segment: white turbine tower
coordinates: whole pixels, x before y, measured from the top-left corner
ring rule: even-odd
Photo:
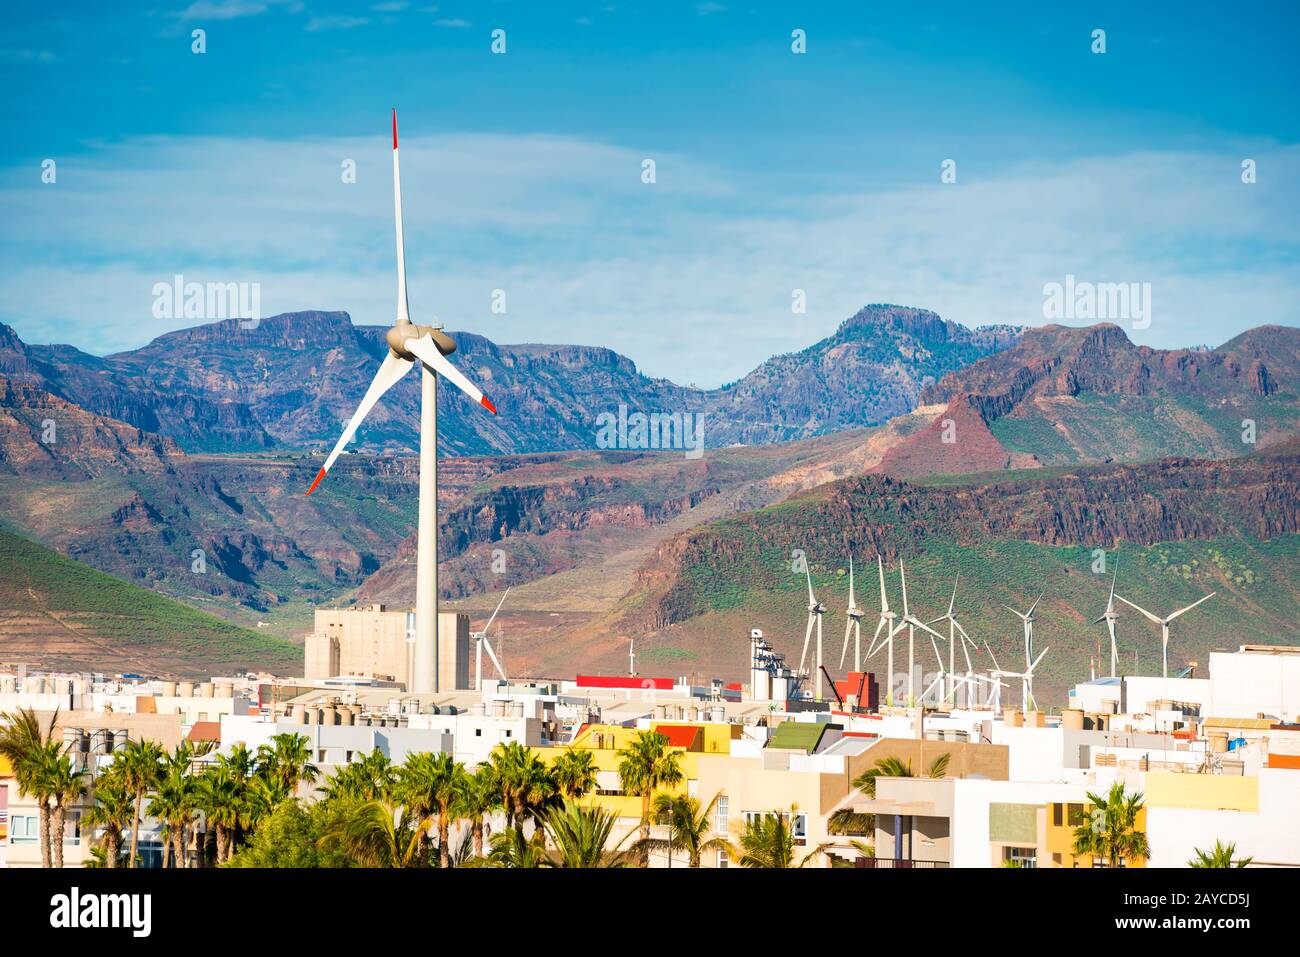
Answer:
[[[1022,613],[1008,605],[1003,606],[1021,619],[1023,626],[1026,663],[1032,655],[1033,645],[1033,635],[1034,611],[1044,595],[1044,590],[1026,612]]]
[[[396,110],[393,111],[393,162],[397,273],[397,313],[395,325],[386,333],[388,352],[352,418],[306,494],[313,492],[378,400],[419,361],[422,375],[421,398],[417,554],[416,632],[409,690],[420,694],[437,691],[437,534],[437,378],[440,374],[493,414],[498,410],[446,357],[456,349],[455,341],[438,326],[417,326],[410,321],[405,269]]]
[[[1092,623],[1097,624],[1105,622],[1109,634],[1110,644],[1110,677],[1117,677],[1117,665],[1118,655],[1116,639],[1116,625],[1119,615],[1115,612],[1114,603],[1116,597],[1115,588],[1117,577],[1117,561],[1105,613]]]
[[[854,660],[854,672],[861,672],[861,620],[866,613],[856,605],[855,592],[854,569],[853,559],[851,554],[850,559],[850,584],[846,626],[839,669],[843,669],[851,632],[853,634],[855,655]]]
[[[1190,605],[1178,610],[1163,618],[1157,616],[1135,604],[1122,596],[1116,595],[1118,599],[1138,611],[1154,623],[1160,625],[1162,633],[1162,677],[1168,678],[1168,649],[1170,638],[1170,623],[1174,620],[1215,595],[1218,592],[1212,592]]]
[[[491,646],[487,636],[488,631],[509,594],[510,589],[508,587],[482,630],[474,633],[470,636],[476,641],[476,656],[475,689],[482,692],[482,656],[485,648],[501,680],[508,681],[504,668]]]
[[[908,661],[907,702],[908,708],[915,705],[914,643],[915,629],[919,628],[929,633],[934,639],[944,637],[910,613],[908,601],[904,563],[900,558],[900,571],[903,601],[903,617],[899,627],[906,625],[908,632]],[[936,658],[938,656],[937,645],[935,647]],[[940,658],[940,669],[942,672],[942,659]]]
[[[827,609],[814,596],[809,568],[805,561],[808,590],[808,617],[804,644],[798,671],[803,672],[811,637],[815,626],[817,636],[816,657],[815,700],[822,701],[823,685],[823,634],[822,619]]]
[[[887,646],[886,705],[892,707],[893,699],[894,649],[893,640],[897,632],[894,625],[897,615],[889,608],[883,566],[883,560],[878,554],[878,566],[881,610],[880,617],[867,654],[868,658],[873,657],[881,646]],[[885,634],[885,639],[878,644],[882,630]]]

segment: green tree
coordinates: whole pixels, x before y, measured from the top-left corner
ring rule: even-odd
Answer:
[[[492,767],[484,763],[472,774],[467,774],[464,786],[460,792],[455,812],[458,817],[468,820],[470,825],[474,858],[482,858],[484,851],[484,818],[502,806],[502,799],[500,789],[495,780]]]
[[[326,799],[348,802],[359,802],[388,799],[397,780],[397,769],[386,755],[375,748],[371,753],[338,769],[321,789]]]
[[[660,788],[673,787],[681,783],[684,777],[680,764],[680,753],[669,749],[668,739],[656,731],[644,731],[635,735],[624,748],[619,751],[620,761],[618,769],[624,793],[642,796],[642,818],[640,842],[642,867],[648,864],[651,817],[651,803],[654,792]]]
[[[915,777],[911,762],[895,757],[886,757],[876,761],[874,766],[853,780],[853,785],[874,801],[876,795],[876,780],[880,777]],[[945,753],[936,758],[927,769],[925,776],[936,779],[945,777],[950,761],[950,753]]]
[[[618,846],[607,850],[609,837],[617,818],[612,812],[600,807],[583,807],[567,799],[561,806],[552,808],[543,816],[543,830],[553,850],[547,854],[549,866],[560,868],[599,868],[628,866],[629,855]]]
[[[549,866],[550,860],[546,849],[544,832],[539,827],[530,838],[525,838],[520,827],[507,827],[491,836],[489,853],[481,862],[483,866],[511,868],[535,868]]]
[[[77,801],[86,793],[85,772],[74,768],[71,756],[61,752],[60,746],[52,742],[47,747],[47,768],[44,779],[49,795],[53,802],[51,839],[53,852],[53,867],[63,868],[66,812],[68,805]]]
[[[383,800],[371,800],[352,805],[349,813],[339,815],[322,836],[321,845],[326,851],[341,850],[358,866],[380,868],[410,868],[420,863],[421,839],[433,822],[433,818],[418,820],[399,805]]]
[[[1199,849],[1195,849],[1195,857],[1187,862],[1190,868],[1211,868],[1218,869],[1245,868],[1252,863],[1254,857],[1245,857],[1234,859],[1236,848],[1235,842],[1225,845],[1217,838],[1214,847],[1209,852]]]
[[[431,818],[436,822],[438,838],[439,866],[445,868],[450,866],[449,830],[453,808],[458,805],[467,777],[464,765],[456,761],[450,753],[411,753],[399,771],[397,792],[406,809],[417,821],[424,822]]]
[[[129,866],[134,869],[137,865],[138,842],[144,796],[159,784],[161,778],[164,753],[160,745],[152,741],[142,740],[129,742],[122,751],[122,764],[123,783],[132,796],[134,803],[129,859]]]
[[[731,855],[743,868],[803,868],[823,853],[828,845],[819,845],[796,862],[797,846],[790,824],[791,815],[771,813],[748,819],[738,848],[732,848]]]
[[[99,844],[104,853],[104,867],[115,868],[121,865],[123,832],[131,825],[133,810],[133,797],[125,784],[120,762],[114,761],[98,777],[93,784],[94,805],[88,810],[82,822],[87,834],[100,831]]]
[[[579,748],[568,748],[555,759],[552,765],[552,774],[559,793],[565,798],[578,801],[596,788],[597,770],[593,755],[590,750]]]
[[[248,844],[231,857],[224,866],[232,868],[333,868],[350,866],[351,862],[342,850],[322,846],[321,839],[338,810],[321,804],[305,807],[298,799],[290,798],[278,804],[259,825]]]
[[[501,791],[502,799],[507,811],[508,823],[521,832],[526,817],[536,818],[549,804],[557,793],[557,786],[546,764],[528,748],[515,740],[495,747],[489,757],[493,777]]]
[[[721,792],[718,792],[706,808],[701,809],[698,799],[685,795],[658,794],[653,801],[653,815],[655,820],[670,827],[670,835],[667,840],[651,839],[648,846],[655,850],[663,849],[668,851],[670,867],[672,851],[684,852],[691,868],[700,868],[703,854],[713,851],[729,849],[729,844],[725,837],[711,837],[711,819]]]
[[[52,715],[47,726],[42,726],[34,710],[21,709],[16,712],[0,715],[0,753],[11,765],[19,792],[35,800],[37,804],[39,820],[39,837],[43,867],[51,867],[50,829],[52,800],[49,757],[58,713]]]
[[[1143,796],[1139,793],[1128,793],[1122,783],[1115,782],[1105,798],[1089,791],[1084,823],[1074,830],[1073,854],[1078,855],[1090,855],[1096,860],[1104,860],[1109,867],[1114,868],[1150,857],[1150,847],[1146,834],[1137,828],[1137,816],[1144,806]]]
[[[295,794],[300,781],[314,782],[319,774],[318,768],[311,762],[310,742],[306,736],[295,733],[281,733],[272,737],[270,745],[264,744],[258,748],[257,759],[259,773],[278,783],[281,790],[291,796]]]

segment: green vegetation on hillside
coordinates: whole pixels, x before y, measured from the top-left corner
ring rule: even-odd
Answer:
[[[287,642],[267,637],[117,579],[8,532],[0,531],[0,609],[13,616],[55,614],[78,632],[113,645],[157,645],[159,653],[187,660],[234,666],[284,668],[300,664],[301,650]]]

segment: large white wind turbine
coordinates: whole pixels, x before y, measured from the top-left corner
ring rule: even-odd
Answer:
[[[504,681],[508,681],[504,668],[488,641],[488,632],[508,595],[511,588],[507,588],[482,631],[473,633],[472,637],[476,643],[475,689],[481,692],[482,688],[482,652],[486,649],[500,679]]]
[[[856,605],[853,556],[850,554],[850,584],[846,626],[839,669],[843,669],[851,632],[853,634],[855,655],[854,660],[854,672],[861,672],[861,620],[866,613]]]
[[[1121,596],[1114,595],[1121,601],[1138,611],[1154,623],[1160,625],[1162,633],[1162,677],[1168,677],[1168,649],[1170,638],[1170,623],[1174,620],[1215,595],[1218,592],[1212,592],[1197,601],[1162,618],[1153,614]]]
[[[1094,624],[1105,622],[1109,633],[1110,645],[1110,677],[1117,677],[1117,661],[1118,655],[1116,639],[1116,625],[1119,615],[1115,612],[1114,603],[1116,597],[1115,588],[1117,577],[1117,560],[1112,582],[1105,613],[1092,623]]]
[[[416,630],[412,670],[407,687],[413,692],[426,693],[437,691],[437,534],[437,378],[440,374],[493,414],[498,410],[446,357],[457,348],[453,339],[442,331],[441,325],[417,326],[410,320],[405,269],[396,110],[393,114],[393,162],[397,273],[397,315],[395,325],[386,333],[388,352],[352,418],[306,494],[311,495],[379,399],[419,361],[422,375],[420,434],[417,559]]]
[[[822,701],[823,685],[823,634],[822,619],[827,609],[814,596],[809,568],[805,562],[808,591],[808,617],[804,644],[798,671],[803,672],[811,637],[815,626],[817,638],[816,655],[815,700]]]

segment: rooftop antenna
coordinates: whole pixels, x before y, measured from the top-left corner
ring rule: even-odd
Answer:
[[[1168,647],[1170,639],[1170,623],[1182,615],[1214,596],[1218,592],[1211,592],[1195,602],[1178,610],[1163,618],[1157,616],[1122,596],[1115,596],[1121,601],[1138,611],[1154,623],[1160,625],[1162,636],[1162,677],[1168,678]]]

